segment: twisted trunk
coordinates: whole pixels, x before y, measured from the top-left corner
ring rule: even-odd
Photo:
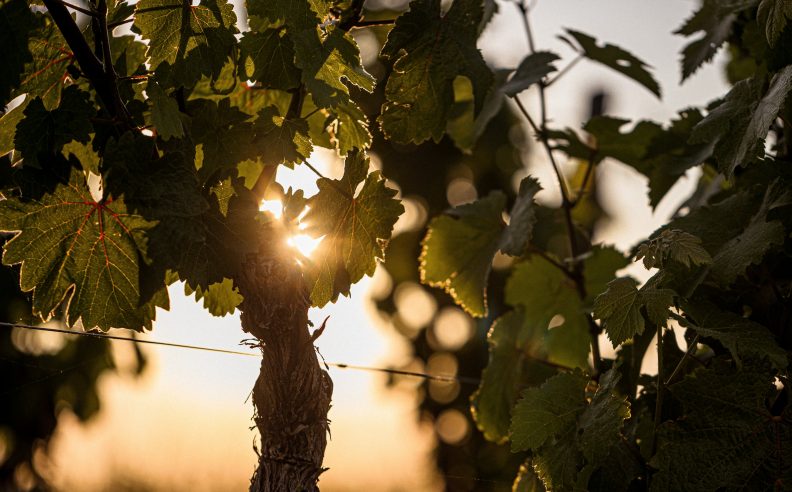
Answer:
[[[323,472],[322,463],[327,440],[328,425],[327,414],[330,407],[332,383],[328,374],[320,367],[308,327],[308,311],[310,304],[301,272],[293,258],[287,251],[262,251],[255,255],[250,255],[245,263],[244,274],[236,281],[245,301],[241,305],[243,329],[259,340],[262,352],[260,373],[253,389],[253,401],[255,409],[255,421],[261,435],[261,450],[258,466],[251,480],[250,492],[316,491],[319,475]]]

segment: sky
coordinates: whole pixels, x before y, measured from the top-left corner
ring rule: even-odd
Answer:
[[[132,484],[160,484],[171,490],[243,490],[255,465],[252,407],[247,397],[258,372],[257,358],[162,347],[145,348],[152,364],[141,379],[115,375],[104,376],[100,383],[103,407],[98,417],[82,427],[66,415],[55,438],[50,468],[57,483],[67,490],[102,490],[111,479]],[[716,98],[727,88],[718,64],[702,69],[680,88],[678,54],[685,40],[671,34],[697,6],[693,0],[534,0],[531,17],[537,49],[557,51],[563,58],[560,67],[573,58],[571,49],[555,37],[566,27],[586,32],[603,41],[621,45],[651,65],[664,93],[662,101],[629,79],[584,60],[548,91],[548,108],[553,126],[579,128],[586,115],[589,93],[604,86],[613,93],[608,110],[611,116],[668,121],[678,110]],[[321,479],[322,491],[441,491],[442,480],[432,474],[431,453],[434,438],[431,427],[418,422],[413,392],[385,389],[382,374],[330,368],[334,384],[331,432],[325,463],[330,469]],[[352,297],[309,314],[315,324],[330,316],[327,328],[316,344],[327,361],[379,367],[399,364],[409,358],[408,345],[379,320],[368,297],[371,288],[382,288],[377,279],[365,279],[353,288]],[[663,202],[654,214],[648,207],[645,180],[621,164],[605,162],[599,170],[609,176],[603,191],[617,220],[598,237],[625,250],[665,221],[693,181],[683,179],[674,192],[676,198]],[[171,289],[171,312],[159,312],[153,331],[145,337],[154,340],[242,350],[238,314],[217,319],[182,294],[179,284]],[[491,22],[478,45],[493,67],[514,68],[527,53],[527,42],[516,7],[501,0],[500,11]],[[548,164],[540,153],[526,155],[527,171],[540,178],[550,201],[558,191]],[[308,195],[315,192],[315,177],[302,167],[293,172],[278,172],[281,184],[303,187]],[[327,154],[312,156],[312,162],[330,177],[337,177],[341,170],[335,159]],[[129,346],[114,341],[114,350],[120,362],[130,358]],[[536,112],[536,93],[528,91],[521,96],[531,110]]]

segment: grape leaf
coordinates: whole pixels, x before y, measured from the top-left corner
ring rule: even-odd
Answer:
[[[732,31],[732,27],[739,12],[755,5],[758,0],[736,0],[732,1],[710,0],[704,0],[698,10],[674,33],[688,37],[703,31],[703,35],[696,40],[688,44],[682,51],[682,81],[686,80],[703,64],[710,61],[720,47],[728,38]]]
[[[513,97],[534,84],[538,83],[547,75],[558,69],[551,63],[561,58],[554,53],[541,51],[530,54],[523,59],[510,79],[502,88],[503,93],[509,96]]]
[[[120,327],[136,329],[150,328],[155,313],[153,304],[141,305],[139,274],[141,257],[146,251],[145,233],[154,224],[128,212],[123,200],[110,198],[97,202],[92,198],[82,173],[73,168],[68,185],[59,184],[53,193],[44,195],[42,199],[24,202],[10,198],[0,201],[0,231],[18,233],[5,244],[3,259],[5,265],[21,264],[20,277],[22,291],[33,291],[33,308],[35,313],[48,320],[59,306],[64,305],[66,322],[71,326],[80,319],[86,329]]]
[[[437,142],[443,137],[449,117],[449,112],[454,102],[453,82],[458,75],[469,79],[473,87],[474,97],[474,115],[480,111],[493,79],[492,75],[476,46],[479,24],[482,18],[482,3],[477,0],[456,0],[446,14],[441,14],[441,0],[414,0],[410,5],[410,10],[398,18],[380,54],[394,62],[393,71],[388,79],[385,90],[385,99],[379,120],[386,137],[398,143],[420,143],[430,138]]]
[[[767,252],[784,243],[784,228],[780,220],[767,220],[768,213],[775,209],[792,203],[792,195],[778,179],[768,187],[758,210],[745,225],[743,230],[727,241],[713,257],[711,268],[711,277],[723,286],[728,286],[744,273],[751,264],[760,262]]]
[[[503,253],[514,256],[519,256],[523,254],[531,240],[534,225],[537,221],[534,198],[537,193],[542,189],[538,181],[534,178],[529,176],[521,181],[517,197],[510,213],[510,220],[503,233],[498,247]]]
[[[423,243],[420,266],[422,282],[431,286],[444,288],[460,306],[474,316],[483,316],[487,313],[486,287],[492,261],[498,249],[513,256],[519,256],[524,252],[531,239],[536,217],[534,196],[541,188],[536,179],[530,176],[523,179],[515,203],[512,208],[509,226],[504,224],[501,217],[506,197],[500,192],[495,192],[486,197],[471,204],[462,205],[431,221]]]
[[[763,78],[752,78],[737,82],[721,103],[710,112],[705,119],[696,125],[690,138],[690,143],[714,143],[714,155],[722,172],[730,178],[737,167],[746,165],[764,156],[764,140],[772,123],[776,118],[788,94],[792,88],[792,66],[788,66],[774,76],[766,89]]]
[[[691,234],[675,229],[664,229],[660,235],[643,243],[639,246],[635,256],[636,261],[642,259],[644,266],[648,269],[656,267],[662,269],[666,261],[670,260],[682,264],[688,268],[695,265],[706,265],[711,263],[712,259],[707,251],[703,248],[701,239]]]
[[[146,93],[149,98],[149,103],[151,107],[151,122],[158,134],[163,140],[167,140],[173,137],[182,137],[184,133],[177,102],[166,94],[162,87],[158,84],[156,80],[150,79],[147,85]]]
[[[249,115],[232,105],[228,99],[223,99],[218,102],[207,99],[194,99],[187,102],[187,112],[192,118],[190,127],[191,137],[196,144],[201,146],[203,157],[199,171],[199,175],[202,181],[206,181],[220,170],[230,170],[242,161],[255,158],[257,153],[252,143],[254,137],[252,124],[248,122]]]
[[[237,31],[235,26],[236,20],[232,5],[223,0],[202,0],[196,7],[179,0],[141,0],[136,6],[134,28],[148,43],[147,55],[152,69],[162,74],[160,82],[169,81],[176,85],[191,87],[199,80],[202,75],[214,78],[218,76],[236,44],[234,35]]]
[[[542,341],[544,334],[544,327],[532,325],[527,321],[523,308],[517,308],[501,316],[493,322],[487,336],[489,351],[489,362],[483,372],[480,386],[471,398],[471,413],[477,426],[487,440],[500,443],[505,442],[508,436],[512,408],[518,396],[519,388],[528,385],[540,384],[555,373],[554,369],[533,360],[545,357]]]
[[[528,388],[522,394],[517,404],[514,408],[510,430],[512,452],[538,449],[549,439],[575,426],[578,414],[584,410],[586,405],[585,390],[588,379],[580,372],[561,373],[549,379],[538,388]]]
[[[646,69],[648,65],[630,53],[617,46],[610,44],[603,46],[598,45],[596,39],[586,34],[569,29],[565,29],[567,33],[573,37],[583,51],[583,55],[592,60],[600,63],[632,79],[642,85],[659,98],[661,94],[659,85],[652,75]]]
[[[585,312],[574,281],[544,258],[533,255],[515,266],[507,282],[505,292],[505,302],[512,306],[522,306],[531,322],[544,334],[544,343],[550,361],[564,365],[583,367],[587,367],[589,350],[588,322],[585,317]],[[557,316],[562,320],[561,324],[549,330],[550,322]]]
[[[765,25],[766,37],[769,45],[772,47],[776,45],[782,32],[792,17],[792,4],[787,0],[762,0],[758,8],[757,15],[757,19],[761,24]]]
[[[18,124],[24,117],[24,112],[31,99],[27,97],[22,103],[0,116],[0,157],[12,152],[15,148],[14,141]]]
[[[151,275],[162,278],[167,270],[174,271],[194,289],[198,286],[205,288],[226,278],[232,278],[238,273],[247,254],[255,251],[261,239],[261,228],[256,219],[259,214],[256,201],[248,195],[241,184],[234,186],[235,193],[225,204],[223,214],[217,198],[202,191],[193,162],[193,156],[184,150],[171,150],[159,157],[152,139],[126,132],[119,140],[109,143],[103,161],[106,188],[113,193],[123,190],[127,206],[136,213],[158,224],[148,232],[149,249],[153,262]]]
[[[605,330],[614,347],[630,339],[635,335],[643,333],[646,324],[640,309],[645,309],[651,322],[658,324],[664,324],[667,318],[667,308],[673,304],[674,291],[667,289],[657,289],[646,286],[639,291],[636,287],[637,283],[634,279],[627,277],[622,277],[609,282],[607,290],[598,296],[594,301],[593,312],[594,317],[603,320]]]
[[[74,62],[74,56],[57,27],[49,19],[45,18],[40,20],[41,26],[29,37],[29,49],[32,54],[32,61],[25,64],[21,82],[17,90],[12,93],[12,97],[22,94],[27,93],[29,98],[37,96],[42,98],[45,108],[52,109],[58,106],[63,88],[70,77],[67,68]]]
[[[281,117],[278,110],[275,106],[267,106],[259,112],[257,119],[253,122],[253,129],[254,135],[253,144],[258,153],[261,160],[267,165],[276,165],[282,163],[288,165],[305,161],[312,151],[312,145],[308,133],[308,124],[304,119]]]
[[[683,304],[683,309],[695,322],[688,321],[682,325],[688,326],[701,336],[713,338],[717,340],[730,351],[735,360],[740,361],[740,355],[753,356],[757,358],[767,357],[779,371],[785,369],[788,364],[786,352],[777,344],[772,333],[764,326],[741,316],[727,311],[720,310],[716,305],[704,300],[698,300]]]
[[[659,469],[652,482],[651,491],[671,490],[688,491],[711,490],[768,490],[792,480],[787,464],[792,462],[792,430],[788,427],[792,414],[786,398],[781,399],[786,404],[772,411],[766,401],[776,401],[776,391],[773,385],[773,374],[760,366],[745,366],[739,370],[721,363],[709,368],[698,369],[690,376],[670,387],[671,393],[684,405],[685,417],[663,425],[659,434],[658,451],[651,464]]]
[[[530,459],[521,464],[516,477],[512,486],[512,492],[545,492],[545,488],[542,482],[533,470],[533,466]]]
[[[276,2],[262,1],[250,2],[249,13],[260,18],[267,19],[274,24],[283,23],[287,28],[287,34],[294,46],[294,65],[301,70],[301,80],[318,107],[330,108],[349,101],[349,90],[344,80],[370,93],[374,89],[375,80],[362,66],[357,45],[352,37],[333,23],[322,21],[331,15],[329,3],[295,0],[288,2]]]
[[[312,305],[321,306],[337,299],[340,292],[348,296],[350,286],[366,275],[373,275],[377,259],[384,260],[384,249],[391,235],[393,226],[404,208],[395,197],[396,191],[386,186],[385,180],[378,170],[368,174],[369,160],[363,152],[353,151],[346,158],[344,175],[339,181],[321,177],[317,182],[319,192],[308,201],[309,210],[303,220],[306,234],[324,238],[313,255],[310,291]]]
[[[24,117],[17,125],[14,140],[14,148],[21,153],[27,165],[38,166],[40,158],[60,152],[64,145],[73,140],[84,143],[89,141],[89,136],[93,129],[90,119],[95,115],[96,111],[88,93],[81,90],[75,86],[71,86],[63,91],[63,95],[58,108],[48,111],[40,97],[36,97],[28,104],[23,113]]]
[[[225,278],[220,282],[212,283],[205,289],[199,285],[194,290],[185,282],[185,295],[190,295],[194,294],[196,301],[203,300],[203,307],[213,315],[219,317],[234,313],[236,309],[242,302],[243,298],[234,285],[232,280]]]
[[[25,0],[3,0],[0,4],[0,44],[3,48],[0,54],[0,66],[4,67],[0,74],[0,107],[5,107],[9,101],[12,90],[20,86],[21,80],[21,75],[26,64],[31,63],[33,58],[29,45],[29,40],[31,33],[38,25],[37,20]]]
[[[239,44],[240,54],[239,75],[242,80],[253,80],[265,88],[284,90],[296,88],[300,80],[300,72],[294,65],[294,48],[291,40],[281,29],[266,29],[260,32],[250,31],[243,34]]]
[[[548,490],[588,490],[587,485],[592,473],[604,464],[621,442],[621,431],[625,420],[630,417],[630,407],[625,397],[618,396],[613,392],[620,378],[617,369],[613,368],[602,375],[595,392],[587,391],[589,380],[580,373],[562,373],[550,379],[539,388],[530,388],[524,391],[521,399],[514,408],[512,423],[512,451],[532,449],[534,471],[541,479]]]
[[[369,148],[372,142],[372,137],[368,127],[368,119],[361,109],[354,102],[350,101],[346,103],[341,103],[336,107],[331,110],[333,116],[329,118],[330,123],[326,126],[329,130],[331,141],[338,151],[340,155],[344,156],[354,149],[363,150]]]
[[[620,431],[625,420],[630,418],[630,407],[626,397],[617,396],[613,392],[620,379],[619,373],[612,369],[603,374],[599,382],[599,387],[586,408],[578,420],[580,445],[584,456],[589,463],[600,463],[606,460],[612,448],[620,444],[621,438]]]
[[[469,204],[458,206],[447,213],[435,218],[430,222],[426,236],[423,241],[420,262],[421,281],[430,286],[443,288],[464,309],[473,316],[485,316],[487,311],[486,294],[487,279],[491,268],[492,261],[501,241],[501,233],[504,227],[501,216],[507,198],[500,192],[494,192],[486,197]]]

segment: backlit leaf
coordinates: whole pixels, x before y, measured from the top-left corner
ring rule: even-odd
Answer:
[[[145,232],[154,224],[130,213],[122,200],[108,198],[97,203],[92,197],[81,171],[73,170],[68,185],[58,185],[53,194],[45,195],[42,199],[25,202],[10,198],[0,202],[0,231],[19,232],[5,244],[3,259],[5,265],[21,264],[20,279],[23,291],[33,291],[33,308],[35,313],[47,320],[60,305],[65,306],[67,324],[72,325],[80,319],[86,329],[97,327],[106,330],[112,327],[122,327],[140,330],[150,328],[154,315],[154,305],[142,306],[139,282],[139,267],[146,249]]]
[[[160,85],[155,80],[149,80],[146,90],[151,108],[151,122],[158,134],[163,140],[167,140],[173,137],[180,137],[184,135],[184,131],[181,120],[178,105],[176,101],[167,95]]]
[[[310,294],[313,305],[322,306],[337,299],[339,294],[348,295],[350,286],[364,276],[374,274],[377,259],[384,260],[384,249],[391,235],[393,226],[404,208],[395,197],[396,191],[386,186],[386,182],[378,170],[368,174],[369,160],[363,152],[353,151],[346,158],[344,175],[339,181],[321,177],[317,182],[319,192],[308,201],[309,210],[301,223],[306,224],[305,233],[324,238],[312,256]]]
[[[232,5],[223,0],[202,0],[198,5],[193,6],[180,0],[142,0],[136,4],[134,27],[148,43],[148,53],[150,66],[158,72],[163,71],[161,81],[170,80],[174,85],[193,86],[202,76],[217,77],[236,43],[234,36],[236,19]]]
[[[486,294],[486,286],[493,258],[499,247],[501,233],[505,227],[500,217],[507,200],[501,192],[494,192],[488,196],[473,203],[458,206],[447,213],[433,219],[430,223],[422,246],[420,272],[422,282],[430,286],[442,288],[453,297],[456,302],[472,315],[481,317],[487,313]]]
[[[385,89],[385,100],[379,121],[387,138],[400,143],[420,143],[431,138],[438,143],[445,132],[450,109],[454,102],[453,84],[457,76],[467,77],[473,85],[475,114],[481,109],[492,82],[492,75],[476,46],[479,24],[482,18],[482,6],[479,0],[456,0],[446,14],[441,14],[441,0],[414,0],[410,5],[410,10],[398,18],[382,51],[382,55],[395,62]]]

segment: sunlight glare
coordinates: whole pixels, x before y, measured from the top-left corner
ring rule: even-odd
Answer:
[[[303,255],[309,258],[322,241],[323,237],[315,238],[305,234],[299,234],[291,237],[286,241],[288,245],[295,248]]]
[[[281,218],[283,210],[283,203],[279,200],[262,200],[259,210],[269,212],[277,219]]]

